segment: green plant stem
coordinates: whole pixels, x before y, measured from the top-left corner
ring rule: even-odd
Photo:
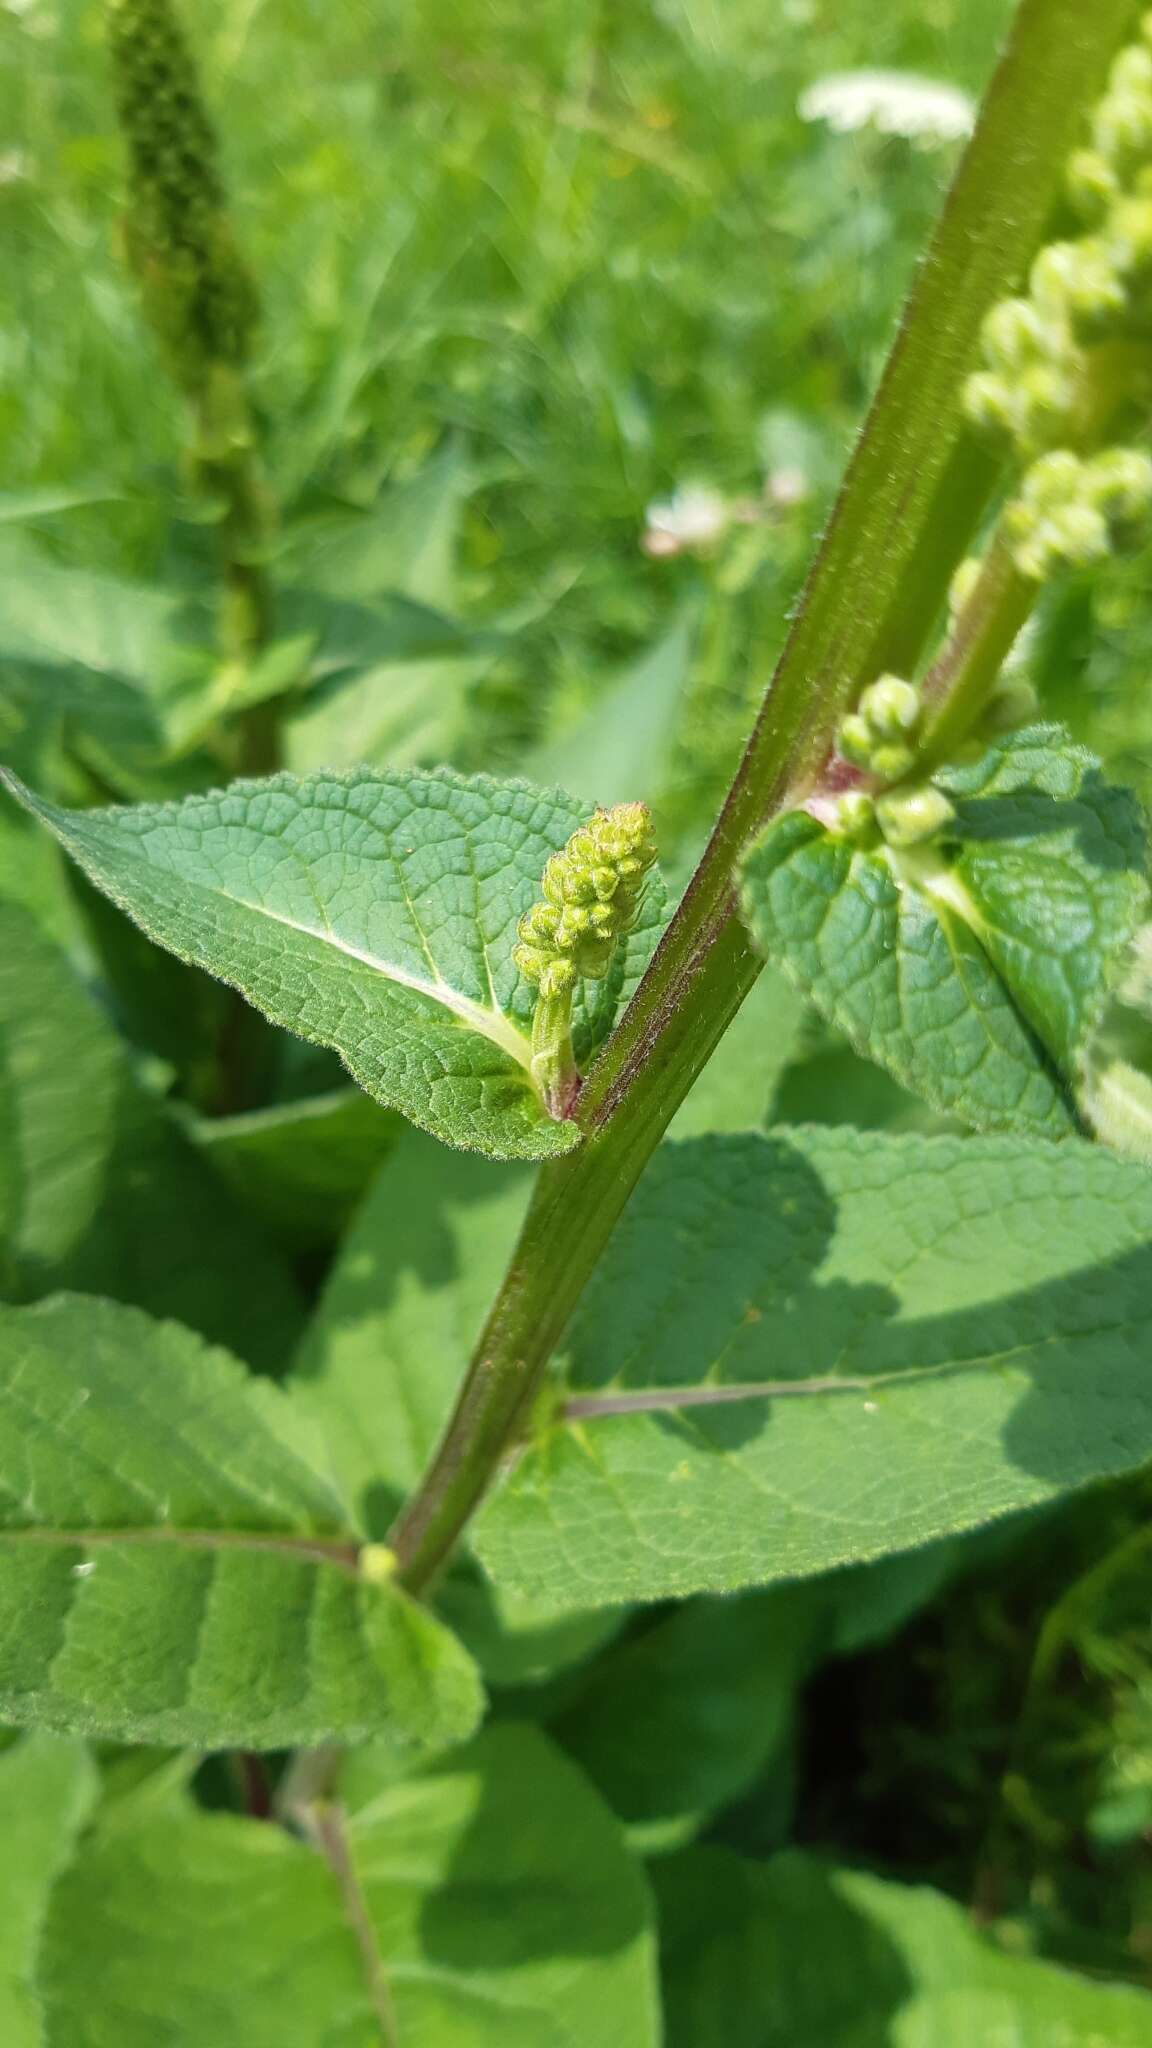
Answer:
[[[837,721],[862,686],[882,670],[894,642],[917,654],[944,600],[948,577],[985,502],[979,481],[969,489],[960,520],[944,486],[964,436],[959,395],[988,308],[1021,277],[1055,201],[1061,166],[1131,18],[1127,0],[1024,0],[916,287],[791,634],[708,848],[635,998],[582,1090],[574,1112],[585,1138],[576,1152],[543,1168],[524,1228],[437,1452],[390,1536],[407,1589],[422,1593],[433,1580],[514,1444],[539,1391],[549,1360],[649,1157],[760,971],[736,917],[733,879],[740,857],[759,827],[810,788],[830,748]],[[943,518],[951,524],[950,546],[932,528]],[[904,584],[914,564],[924,581],[912,592]]]
[[[273,524],[272,503],[261,472],[249,404],[239,373],[219,364],[207,381],[197,411],[197,443],[194,459],[197,486],[220,504],[219,543],[223,581],[219,632],[221,652],[226,666],[241,678],[271,641],[273,629],[273,595],[265,563]],[[238,718],[237,771],[243,774],[268,774],[280,767],[279,720],[274,702],[249,706]]]
[[[978,578],[941,653],[924,678],[923,695],[930,712],[916,760],[915,773],[918,780],[948,762],[975,730],[996,688],[1007,657],[1040,594],[1041,584],[1021,574],[1015,565],[1012,547],[1002,533],[996,535],[983,562]]]

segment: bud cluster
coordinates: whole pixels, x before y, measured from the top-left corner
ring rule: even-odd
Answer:
[[[885,675],[864,689],[856,710],[843,718],[836,743],[842,759],[886,784],[901,780],[914,766],[916,741],[924,718],[920,694],[913,684],[893,675]]]
[[[650,813],[645,803],[631,802],[596,812],[545,865],[542,881],[543,898],[521,917],[513,958],[522,975],[539,985],[541,998],[547,1001],[570,993],[579,977],[601,979],[607,973],[617,941],[634,926],[642,897],[645,879],[656,858]]]
[[[110,48],[118,111],[129,154],[128,250],[141,287],[146,312],[180,385],[194,397],[201,392],[215,364],[240,365],[245,360],[257,312],[255,290],[232,240],[217,163],[216,140],[203,105],[195,64],[168,0],[107,0]]]
[[[981,335],[986,367],[969,379],[964,399],[971,420],[1006,437],[1025,458],[1074,440],[1084,396],[1084,345],[1106,336],[1147,331],[1152,315],[1146,287],[1152,282],[1152,16],[1145,16],[1140,40],[1122,49],[1112,67],[1108,88],[1093,117],[1092,148],[1078,151],[1069,160],[1067,183],[1072,202],[1090,231],[1076,239],[1052,243],[1041,250],[1032,267],[1027,295],[1002,301],[989,313]]]
[[[1138,450],[1120,447],[1085,459],[1068,450],[1055,450],[1035,460],[1024,476],[1019,494],[1004,510],[1004,530],[1012,546],[1016,568],[1025,576],[1040,583],[1064,568],[1085,568],[1105,559],[1116,545],[1129,538],[1152,511],[1152,459]]]

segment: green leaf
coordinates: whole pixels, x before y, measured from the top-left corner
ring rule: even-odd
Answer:
[[[154,1323],[137,1311],[82,1297],[62,1296],[31,1309],[0,1312],[0,1718],[135,1741],[268,1748],[388,1734],[403,1742],[443,1746],[471,1732],[481,1703],[471,1662],[444,1629],[389,1585],[372,1582],[360,1571],[360,1540],[333,1488],[309,1469],[296,1447],[300,1430],[286,1396],[176,1325]]]
[[[1060,1136],[1075,1126],[1071,1095],[1083,1048],[1099,1017],[1119,954],[1140,918],[1146,897],[1144,823],[1132,794],[1104,784],[1096,760],[1055,728],[1041,727],[1008,738],[976,769],[949,774],[957,805],[956,847],[895,853],[884,846],[867,852],[828,832],[807,813],[791,813],[768,828],[745,862],[741,902],[755,942],[853,1043],[935,1108],[978,1126]]]
[[[528,770],[533,780],[546,784],[559,780],[589,801],[606,806],[632,799],[656,800],[666,784],[669,755],[675,738],[693,654],[696,606],[683,607],[680,618],[656,643],[597,694],[594,703],[577,726],[549,742],[532,756]]]
[[[226,1183],[266,1223],[297,1248],[330,1243],[342,1234],[384,1157],[406,1126],[355,1088],[350,1087],[228,1117],[198,1119],[191,1127],[191,1136]]]
[[[673,1595],[807,1575],[912,1548],[1141,1465],[1152,1453],[1152,1387],[1145,1364],[1152,1313],[1152,1177],[1083,1143],[885,1135],[815,1129],[669,1144],[656,1155],[587,1294],[560,1356],[561,1385],[539,1411],[532,1445],[478,1518],[475,1547],[499,1585],[566,1607]]]
[[[211,616],[206,606],[190,603],[187,592],[127,581],[57,563],[16,532],[0,538],[0,575],[5,593],[0,622],[0,708],[9,759],[37,753],[48,730],[62,728],[69,737],[91,738],[105,750],[138,764],[164,751],[169,710],[193,676],[206,681],[210,670]]]
[[[451,1144],[502,1158],[542,1158],[572,1149],[578,1130],[548,1117],[528,1071],[534,992],[511,960],[518,919],[538,895],[543,864],[589,813],[563,794],[447,772],[383,774],[362,770],[345,777],[282,775],[170,804],[91,812],[63,812],[9,779],[14,792],[49,826],[89,876],[157,941],[235,985],[274,1022],[336,1050],[366,1092]],[[603,983],[586,984],[573,1029],[578,1056],[586,1060],[610,1028],[619,1003],[634,984],[654,944],[662,906],[657,885]]]
[[[339,1874],[315,1850],[274,1828],[228,1816],[195,1814],[95,1837],[56,1892],[43,1965],[50,2048],[328,2048],[589,2048],[656,2048],[661,2038],[647,1892],[611,1818],[578,1773],[534,1730],[503,1725],[434,1770],[397,1781],[369,1750],[349,1762],[347,1818],[331,1810],[323,1835]]]
[[[791,1851],[759,1866],[722,1849],[691,1849],[656,1866],[670,2048],[887,2048],[1074,2048],[1145,2048],[1152,2039],[1152,1997],[1139,1990],[1093,1981],[1033,1958],[999,1951],[955,1902],[928,1889],[905,1887]]]
[[[731,1600],[696,1599],[604,1653],[551,1729],[623,1819],[635,1825],[689,1817],[697,1821],[733,1801],[762,1771],[786,1739],[798,1686],[806,1672],[821,1607],[808,1588],[780,1588],[748,1593]]]
[[[96,1798],[98,1776],[82,1744],[39,1733],[24,1737],[0,1756],[0,1832],[5,1846],[0,1866],[0,2036],[5,2048],[46,2048],[37,1980],[40,1946],[53,1886],[72,1855],[79,1832]]]
[[[676,1138],[760,1128],[768,1121],[777,1087],[791,1060],[799,1054],[804,1034],[805,1005],[788,982],[768,968],[764,970],[669,1127],[670,1135]]]
[[[180,1319],[261,1367],[282,1368],[298,1336],[302,1304],[290,1271],[256,1224],[197,1154],[160,1102],[138,1081],[127,1050],[65,959],[38,931],[26,912],[0,901],[0,1098],[8,1139],[2,1176],[8,1183],[7,1262],[0,1261],[0,1291],[25,1302],[62,1287],[96,1292]]]

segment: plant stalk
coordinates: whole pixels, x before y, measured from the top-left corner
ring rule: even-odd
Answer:
[[[748,843],[769,819],[806,794],[829,751],[838,720],[860,689],[887,666],[890,647],[900,645],[906,667],[920,653],[995,477],[990,465],[970,464],[960,510],[947,492],[965,442],[959,395],[987,311],[1023,274],[1055,201],[1061,166],[1131,18],[1127,0],[1024,0],[920,275],[794,625],[711,841],[634,1000],[582,1089],[573,1113],[585,1136],[579,1149],[543,1168],[520,1239],[433,1461],[390,1535],[404,1586],[422,1594],[434,1579],[518,1438],[542,1384],[550,1358],[650,1155],[761,970],[736,916],[734,874]],[[904,585],[913,568],[920,579],[914,592]]]

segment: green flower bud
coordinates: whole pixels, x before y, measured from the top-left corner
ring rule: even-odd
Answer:
[[[872,771],[879,781],[886,784],[898,782],[910,772],[915,762],[915,752],[910,746],[892,742],[877,747],[873,753],[871,765]]]
[[[870,768],[874,746],[874,735],[868,722],[858,713],[849,713],[841,723],[837,738],[838,751],[845,761],[863,769]]]
[[[850,790],[842,793],[836,801],[836,820],[832,829],[838,836],[864,848],[875,844],[879,836],[873,799],[866,791]]]
[[[981,371],[971,375],[964,384],[963,401],[965,414],[972,424],[991,436],[1010,437],[1014,431],[1014,409],[1012,391],[1006,379],[994,373]]]
[[[876,817],[885,841],[896,848],[911,847],[938,838],[955,817],[954,807],[945,793],[928,783],[885,793],[876,799]]]
[[[1152,51],[1138,42],[1123,47],[1113,62],[1109,75],[1109,91],[1118,94],[1152,97]]]
[[[1097,107],[1092,124],[1093,142],[1097,151],[1116,167],[1121,168],[1146,158],[1152,150],[1152,94],[1125,90],[1109,92]]]
[[[1019,370],[1034,361],[1046,359],[1052,352],[1052,338],[1049,326],[1036,306],[1028,299],[1016,297],[999,301],[986,316],[981,329],[981,342],[985,357],[991,368],[1007,371]]]
[[[912,684],[894,675],[884,675],[865,689],[859,703],[859,713],[878,740],[898,740],[915,730],[922,714],[919,694]]]
[[[1115,251],[1101,238],[1085,238],[1079,241],[1052,243],[1042,250],[1031,267],[1030,284],[1036,304],[1054,319],[1064,319],[1076,328],[1096,329],[1124,314],[1128,302]]]
[[[246,358],[258,311],[254,287],[232,241],[218,168],[216,139],[203,106],[196,66],[168,0],[108,0],[108,33],[117,106],[129,160],[126,236],[128,253],[140,285],[145,312],[178,382],[192,397],[200,394],[215,364],[241,365]]]
[[[1144,196],[1123,200],[1111,211],[1106,224],[1107,239],[1118,270],[1123,274],[1142,273],[1152,264],[1152,197]]]
[[[1144,521],[1152,510],[1152,461],[1144,452],[1130,448],[1117,448],[1098,455],[1087,466],[1087,482],[1094,503],[1111,523],[1123,528],[1134,526]]]
[[[1067,188],[1070,201],[1077,214],[1090,225],[1096,225],[1103,221],[1111,208],[1121,197],[1120,182],[1110,162],[1096,151],[1084,149],[1073,153],[1067,167]]]
[[[607,973],[618,939],[634,927],[642,898],[645,879],[655,859],[650,813],[643,803],[626,803],[596,814],[590,822],[573,833],[563,850],[550,857],[543,874],[543,897],[520,918],[514,962],[527,979],[537,982],[545,999],[571,991],[578,977],[601,978]]]

